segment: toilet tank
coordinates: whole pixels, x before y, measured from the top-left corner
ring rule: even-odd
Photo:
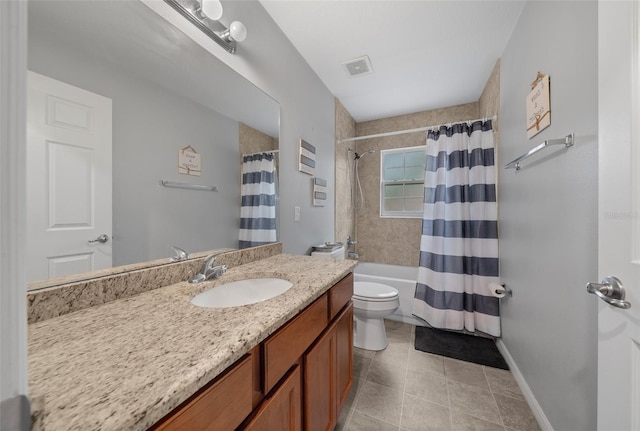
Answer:
[[[312,251],[311,256],[316,257],[320,257],[338,259],[342,260],[345,259],[345,251],[344,246],[337,246],[332,248],[322,247],[314,247],[314,251]]]

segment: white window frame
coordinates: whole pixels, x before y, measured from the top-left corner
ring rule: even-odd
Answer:
[[[401,153],[414,152],[417,150],[422,150],[425,154],[425,161],[426,159],[426,145],[419,145],[419,146],[380,150],[380,206],[379,210],[380,218],[422,218],[423,214],[422,208],[420,211],[384,211],[385,185],[390,184],[401,184],[405,185],[410,184],[420,184],[424,185],[424,178],[420,180],[408,180],[406,179],[394,181],[384,181],[384,162],[387,155]]]

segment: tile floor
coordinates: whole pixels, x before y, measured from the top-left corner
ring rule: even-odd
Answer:
[[[445,430],[504,431],[536,431],[541,430],[510,372],[414,350],[415,326],[388,320],[386,322],[389,345],[385,350],[378,352],[354,349],[354,382],[348,398],[339,418],[336,431],[400,431]]]

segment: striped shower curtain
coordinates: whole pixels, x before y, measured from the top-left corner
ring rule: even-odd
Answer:
[[[277,223],[276,210],[277,186],[275,164],[273,153],[261,153],[243,157],[242,172],[241,201],[241,212],[239,242],[239,249],[270,243],[277,241]]]
[[[496,178],[494,159],[494,141],[491,121],[478,121],[471,124],[463,123],[429,131],[427,139],[427,156],[425,172],[424,205],[418,279],[413,306],[413,314],[425,320],[434,327],[443,329],[477,331],[494,336],[500,337],[499,300],[491,295],[489,283],[498,281],[498,256]]]

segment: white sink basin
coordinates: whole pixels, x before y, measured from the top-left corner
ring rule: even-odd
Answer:
[[[194,297],[190,302],[197,306],[211,308],[224,308],[252,304],[273,298],[285,292],[294,285],[287,280],[276,278],[256,278],[230,282],[210,289]]]

